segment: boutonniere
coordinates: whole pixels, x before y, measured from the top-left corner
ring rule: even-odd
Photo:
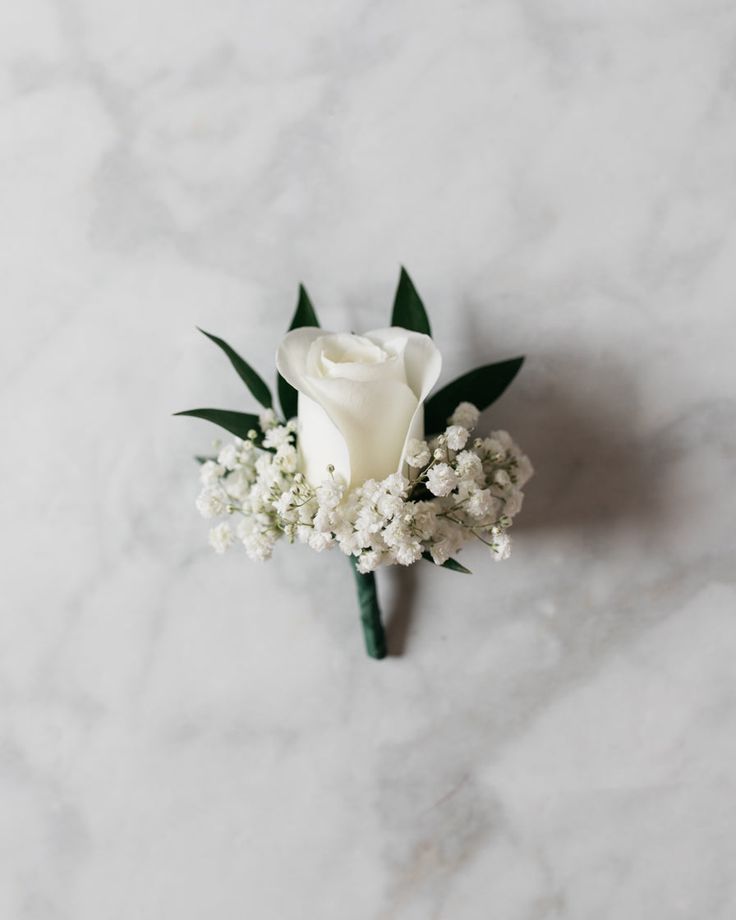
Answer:
[[[302,542],[317,552],[334,549],[346,555],[354,570],[366,649],[371,658],[385,657],[386,645],[374,575],[379,566],[430,563],[458,573],[470,573],[455,557],[469,539],[483,542],[494,560],[507,559],[511,543],[508,530],[523,501],[522,488],[532,474],[532,465],[505,430],[479,436],[475,430],[480,413],[499,397],[515,377],[524,360],[517,358],[476,368],[432,393],[441,371],[441,355],[433,341],[427,313],[408,274],[402,269],[389,326],[358,334],[323,331],[306,290],[300,286],[298,304],[288,333],[277,349],[279,414],[268,386],[255,370],[220,337],[204,333],[222,350],[263,411],[255,413],[205,408],[176,413],[212,421],[235,437],[210,457],[199,457],[202,488],[195,505],[205,518],[221,520],[210,529],[209,542],[219,554],[238,542],[253,560],[268,560],[277,542]]]

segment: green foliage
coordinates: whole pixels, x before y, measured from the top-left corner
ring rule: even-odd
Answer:
[[[448,558],[440,567],[446,568],[452,571],[465,574],[472,574],[471,570],[468,569],[452,558]],[[422,554],[422,558],[435,565],[431,555],[428,551]]]
[[[261,436],[257,415],[233,411],[208,408],[203,408],[174,413],[178,416],[186,416],[198,418],[208,421],[228,431],[243,440],[247,439],[249,431],[254,430],[259,434],[256,443],[260,442]]]
[[[289,330],[304,327],[316,327],[320,326],[315,310],[304,286],[300,284],[298,302]],[[277,386],[280,404],[285,419],[289,420],[297,415],[298,392],[278,373]]]
[[[499,398],[512,381],[523,364],[524,358],[519,357],[505,361],[486,365],[468,372],[445,386],[434,394],[426,401],[424,410],[425,418],[425,433],[434,434],[444,429],[448,419],[460,402],[468,401],[482,411]]]
[[[424,306],[406,269],[402,265],[392,313],[391,325],[400,327],[431,336],[431,330],[429,320]]]
[[[235,370],[258,402],[266,408],[272,408],[273,402],[271,393],[268,386],[263,380],[237,352],[222,339],[200,328],[199,330],[219,347],[226,354]]]

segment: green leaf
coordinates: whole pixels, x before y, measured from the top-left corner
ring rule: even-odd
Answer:
[[[473,403],[482,411],[500,397],[514,378],[523,364],[524,358],[520,357],[506,361],[485,365],[467,373],[448,384],[430,397],[425,404],[425,430],[428,435],[443,430],[449,418],[459,403],[465,401]]]
[[[235,370],[258,402],[266,408],[272,408],[273,402],[269,388],[260,376],[252,369],[248,363],[237,354],[224,340],[197,327],[200,331],[218,346],[226,354]]]
[[[194,459],[198,464],[202,465],[207,462],[212,461],[212,462],[216,461],[216,457],[213,456],[195,455]]]
[[[289,330],[304,327],[319,327],[320,325],[314,307],[304,286],[300,283],[299,290],[298,303]]]
[[[298,303],[290,326],[288,331],[298,328],[307,327],[316,327],[320,326],[315,310],[304,286],[300,284],[299,289]],[[278,373],[277,385],[279,400],[285,419],[289,420],[297,415],[298,392]]]
[[[400,327],[431,336],[431,330],[429,320],[424,306],[406,269],[402,265],[393,307],[391,325]]]
[[[253,414],[219,409],[203,408],[174,413],[178,416],[186,416],[199,418],[213,423],[242,439],[246,439],[249,431],[254,430],[259,433],[260,441],[260,430],[257,416]]]
[[[440,567],[442,567],[455,572],[466,574],[472,574],[471,570],[468,569],[452,558],[448,558]],[[422,558],[428,561],[434,565],[436,565],[429,552],[422,553]]]

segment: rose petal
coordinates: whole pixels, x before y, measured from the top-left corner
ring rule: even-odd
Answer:
[[[351,340],[340,349],[340,336],[321,345],[319,339],[333,339],[332,335],[314,327],[305,327],[288,332],[277,353],[277,368],[284,378],[299,391],[300,447],[305,475],[315,484],[325,477],[327,463],[333,464],[349,483],[356,485],[368,478],[382,478],[403,468],[408,439],[423,436],[423,404],[440,373],[441,357],[430,337],[398,327],[375,330]],[[380,355],[367,353],[370,362],[340,361],[341,353],[347,357],[360,357],[360,338],[372,342],[392,356],[386,361],[380,361]],[[325,348],[328,352],[328,364],[322,362]]]
[[[417,398],[418,402],[405,438],[401,454],[400,471],[404,471],[408,441],[413,438],[422,439],[424,435],[424,403],[439,377],[442,365],[441,355],[433,341],[429,336],[395,327],[390,327],[385,329],[373,330],[364,335],[385,347],[390,340],[403,335],[406,339],[404,355],[407,382]]]
[[[325,335],[322,329],[314,327],[300,327],[289,332],[282,341],[277,351],[276,358],[276,365],[279,372],[290,385],[301,392],[307,392],[307,363],[310,349],[315,340]]]
[[[382,479],[396,471],[400,462],[406,433],[416,410],[417,400],[409,386],[402,381],[388,380],[357,381],[343,378],[309,378],[309,388],[342,435],[349,451],[352,484],[357,485],[369,478]]]
[[[301,470],[310,484],[317,485],[328,476],[328,465],[334,466],[336,474],[342,477],[348,484],[351,480],[351,467],[349,451],[344,437],[326,410],[318,403],[304,393],[299,391],[298,402],[299,436],[298,443]]]
[[[318,397],[310,383],[310,376],[308,372],[310,350],[315,342],[326,335],[322,329],[313,327],[301,327],[286,334],[277,351],[276,364],[279,372],[298,392],[298,405],[299,433],[298,442],[302,471],[309,482],[315,486],[328,475],[327,466],[331,463],[348,484],[352,480],[348,447],[341,432],[327,411],[320,405]]]

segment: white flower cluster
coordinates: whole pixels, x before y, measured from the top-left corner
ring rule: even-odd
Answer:
[[[506,532],[523,501],[522,488],[533,472],[530,462],[505,431],[492,432],[490,437],[470,439],[480,414],[474,405],[462,402],[453,414],[444,433],[429,441],[411,440],[406,458],[410,476],[395,473],[381,481],[369,480],[350,491],[330,467],[323,482],[313,488],[298,470],[295,420],[280,425],[271,410],[260,415],[260,432],[250,431],[247,440],[237,440],[221,449],[216,459],[206,461],[201,468],[202,489],[196,506],[205,518],[230,517],[237,521],[234,529],[227,520],[210,530],[210,544],[221,554],[239,538],[251,559],[266,560],[281,537],[306,543],[317,552],[337,546],[343,553],[357,557],[357,568],[365,574],[384,564],[410,565],[425,556],[441,566],[457,553],[467,540],[475,538],[485,543],[496,560],[508,558],[511,540]]]

